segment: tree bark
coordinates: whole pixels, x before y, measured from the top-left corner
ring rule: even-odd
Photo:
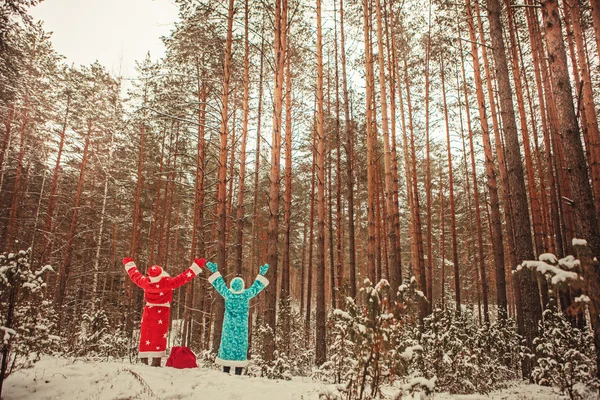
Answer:
[[[572,94],[572,89],[569,78],[565,46],[562,35],[558,5],[555,0],[545,0],[541,3],[544,28],[550,69],[558,115],[558,125],[566,156],[569,160],[569,167],[567,171],[573,193],[573,206],[577,220],[576,229],[576,234],[587,241],[594,257],[600,254],[600,239],[592,192],[589,182],[588,174]],[[588,292],[591,296],[593,308],[600,310],[600,274],[594,262],[584,264],[584,270]],[[596,348],[597,365],[600,365],[600,323],[597,312],[594,312],[594,340]]]
[[[384,153],[384,187],[385,207],[387,211],[385,222],[386,222],[387,244],[389,251],[389,280],[391,287],[396,289],[401,283],[401,266],[398,255],[400,252],[396,235],[396,230],[394,226],[395,217],[393,176],[392,165],[392,158],[390,146],[388,114],[387,103],[387,88],[385,74],[383,31],[381,1],[376,0],[377,37],[378,47],[379,81],[380,102],[382,119],[381,128],[382,126]],[[395,298],[395,289],[390,292],[392,302]],[[426,293],[426,287],[421,288]]]
[[[317,197],[317,207],[318,211],[317,226],[317,257],[316,266],[317,270],[316,333],[316,341],[315,362],[317,366],[321,366],[326,360],[326,327],[325,304],[325,193],[325,147],[324,124],[323,69],[321,5],[321,0],[317,0],[316,8],[317,16],[317,125],[316,133],[317,139],[317,180],[318,184]]]
[[[409,87],[408,67],[406,57],[404,56],[405,81],[407,100],[407,108],[409,119],[410,143],[411,152],[412,186],[412,199],[414,230],[415,249],[417,254],[416,263],[414,266],[414,275],[417,279],[419,288],[423,293],[427,293],[426,272],[424,258],[424,250],[422,228],[420,205],[417,181],[415,137],[411,97]],[[427,315],[429,306],[425,301],[420,301],[419,314],[420,324],[423,324],[423,318]]]
[[[487,0],[488,18],[490,22],[490,32],[496,69],[496,77],[499,89],[501,108],[501,114],[506,144],[505,152],[507,165],[508,182],[511,189],[511,208],[514,219],[514,237],[516,256],[519,261],[530,260],[534,255],[531,237],[531,225],[528,213],[528,204],[515,117],[513,101],[501,23],[501,6],[499,0]],[[538,323],[541,319],[541,308],[538,295],[538,286],[535,278],[529,269],[520,274],[520,285],[521,297],[526,303],[522,308],[525,331],[520,333],[526,338],[527,345],[531,347],[536,336]],[[524,370],[526,376],[531,372],[527,364]]]
[[[363,0],[363,27],[365,51],[366,91],[366,100],[367,168],[367,190],[368,194],[367,207],[367,259],[368,277],[372,282],[376,282],[376,232],[375,209],[375,176],[374,141],[373,122],[374,118],[372,109],[374,96],[373,75],[373,66],[372,51],[370,41],[370,17],[371,13],[368,0]]]
[[[471,51],[480,124],[481,125],[484,150],[487,184],[490,198],[491,220],[490,228],[491,230],[491,238],[494,258],[496,289],[496,297],[498,309],[498,317],[501,319],[507,319],[507,304],[504,262],[503,236],[496,176],[493,153],[491,144],[482,79],[477,46],[477,39],[475,29],[475,23],[470,0],[466,0],[467,22],[471,44]],[[472,156],[472,167],[474,170],[474,161]]]
[[[73,213],[65,247],[65,256],[60,268],[58,289],[54,300],[56,308],[60,316],[58,326],[59,332],[62,327],[66,314],[62,308],[66,296],[67,284],[71,270],[71,266],[73,253],[73,244],[76,233],[80,206],[83,189],[85,181],[85,175],[88,159],[89,151],[89,147],[92,131],[92,121],[88,121],[84,147],[74,204]]]
[[[469,141],[471,172],[473,183],[473,196],[475,211],[475,223],[477,230],[477,244],[478,254],[477,258],[478,264],[478,274],[481,280],[482,298],[484,319],[486,323],[490,322],[489,316],[488,293],[488,285],[485,264],[483,236],[483,222],[481,216],[481,209],[480,207],[478,181],[475,160],[475,152],[473,136],[474,136],[471,121],[469,99],[469,94],[464,65],[464,58],[462,46],[462,41],[459,34],[459,41],[461,61],[461,67],[465,100],[465,106],[468,134],[469,132]],[[473,42],[470,44],[474,47],[473,59],[477,56],[477,50]],[[474,69],[474,75],[479,75],[479,69]],[[485,104],[482,105],[484,109],[482,118],[486,118],[485,113]],[[480,111],[480,120],[482,119],[481,110]],[[481,92],[481,97],[483,100],[483,92]],[[477,290],[479,298],[479,287]],[[487,119],[485,123],[487,129]],[[476,61],[473,60],[474,66]],[[471,22],[472,20],[472,12],[471,14]]]
[[[217,263],[222,275],[226,276],[227,271],[226,246],[226,234],[227,218],[226,214],[227,166],[228,126],[229,110],[229,99],[232,51],[234,4],[234,0],[228,0],[227,35],[224,57],[223,78],[223,86],[221,100],[220,146],[219,151],[218,180],[216,198],[217,214],[216,212],[217,226]],[[224,301],[220,296],[216,296],[214,304],[215,317],[213,334],[212,339],[212,350],[215,354],[219,348],[221,338],[224,308]]]
[[[53,244],[53,240],[51,240],[53,227],[53,220],[57,197],[58,180],[64,145],[66,137],[66,131],[68,124],[69,113],[70,109],[71,93],[68,92],[67,97],[66,110],[61,129],[56,162],[53,172],[48,200],[42,245],[41,264],[46,266],[47,260],[50,260]],[[7,144],[10,133],[9,127],[7,127],[7,136],[5,139],[6,144]]]
[[[449,120],[445,86],[445,66],[442,58],[441,63],[441,76],[445,124],[447,148],[448,171],[449,193],[451,220],[452,248],[454,277],[456,311],[459,315],[461,312],[461,291],[458,252],[458,246],[456,226],[456,218],[454,192],[454,185],[450,135]]]
[[[352,122],[350,117],[349,94],[348,96],[346,65],[345,36],[344,25],[344,7],[343,0],[340,0],[340,40],[341,50],[342,82],[344,102],[345,128],[346,174],[347,207],[348,211],[348,247],[349,256],[348,267],[349,271],[350,295],[354,299],[356,296],[357,291],[356,284],[356,247],[355,236],[354,213],[354,182],[353,159],[353,135]]]
[[[588,163],[590,171],[593,192],[595,200],[595,207],[597,219],[600,215],[600,135],[596,110],[589,66],[587,60],[585,44],[585,39],[582,31],[581,12],[579,0],[573,0],[571,6],[564,2],[565,14],[570,11],[572,25],[574,34],[577,53],[577,64],[580,70],[583,93],[583,105],[578,105],[585,113],[585,121],[584,137],[587,136],[589,149]],[[592,11],[594,6],[592,0]]]
[[[17,224],[18,208],[21,191],[21,184],[23,169],[23,163],[25,152],[25,142],[26,132],[29,122],[29,102],[27,98],[24,102],[25,104],[22,109],[21,127],[20,128],[19,151],[12,196],[11,205],[4,244],[4,248],[13,250],[20,245],[15,245],[15,241],[19,239],[19,229]]]

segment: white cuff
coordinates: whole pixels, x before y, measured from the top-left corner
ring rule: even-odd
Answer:
[[[211,275],[208,279],[208,282],[212,284],[217,278],[221,277],[221,275],[219,271],[217,271]]]
[[[129,262],[124,266],[126,271],[128,271],[133,268],[136,267],[135,263],[132,261]]]
[[[248,362],[248,360],[227,360],[216,357],[215,362],[215,364],[223,366],[236,367],[243,367],[247,366]]]
[[[162,350],[164,351],[157,351],[139,352],[138,354],[138,358],[148,358],[153,357],[151,358],[156,358],[160,357],[161,358],[165,356],[166,354],[166,350]]]
[[[201,267],[199,267],[195,262],[191,265],[190,269],[197,275],[201,272]]]
[[[259,274],[258,276],[257,274],[256,280],[262,283],[265,287],[268,286],[269,282],[269,280],[265,277],[264,276]]]

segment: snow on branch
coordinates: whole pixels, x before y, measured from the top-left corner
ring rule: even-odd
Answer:
[[[570,255],[559,260],[554,254],[548,253],[544,253],[539,256],[539,261],[531,260],[527,260],[517,267],[516,271],[520,271],[524,267],[538,272],[548,277],[554,285],[571,280],[575,280],[584,279],[576,272],[572,271],[575,267],[579,267],[581,265],[580,261]]]

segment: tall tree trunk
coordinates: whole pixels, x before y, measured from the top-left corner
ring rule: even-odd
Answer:
[[[559,131],[564,145],[565,155],[569,161],[569,166],[567,170],[573,193],[573,206],[577,220],[576,229],[576,234],[587,241],[594,257],[600,254],[600,236],[595,212],[594,201],[589,181],[572,94],[567,65],[566,52],[562,35],[558,5],[555,0],[543,0],[542,5],[542,14],[554,93],[558,114]],[[600,310],[600,273],[594,261],[584,264],[584,271],[588,288],[588,292],[591,296],[594,313],[594,339],[596,350],[597,363],[600,367],[600,323],[597,310]]]
[[[439,216],[441,237],[440,242],[441,275],[440,278],[440,295],[442,308],[444,307],[445,301],[445,268],[446,264],[445,255],[445,226],[444,203],[443,187],[442,172],[442,168],[440,164],[439,200],[440,207]]]
[[[137,176],[136,195],[133,216],[132,231],[129,249],[129,255],[134,258],[137,255],[139,234],[139,228],[141,209],[141,195],[143,187],[143,159],[145,140],[145,125],[143,122],[140,130],[138,155]],[[130,297],[131,295],[131,289],[130,291]]]
[[[498,317],[505,320],[507,316],[507,305],[503,242],[502,223],[500,213],[496,174],[494,163],[494,158],[491,143],[481,74],[481,70],[477,46],[477,39],[475,29],[475,23],[470,0],[466,0],[467,22],[471,44],[471,52],[473,64],[477,101],[484,148],[486,174],[488,190],[490,198],[491,218],[491,238],[494,257],[496,292],[498,311]],[[473,154],[471,159],[473,171],[474,169],[474,161]],[[472,137],[470,142],[472,147]]]
[[[407,108],[409,119],[410,140],[411,154],[412,184],[412,203],[414,219],[414,232],[415,244],[417,255],[416,264],[414,267],[414,275],[417,279],[419,288],[423,293],[427,293],[426,274],[424,255],[424,250],[422,228],[420,205],[417,180],[415,137],[411,97],[409,87],[408,67],[406,57],[404,54],[405,81],[407,100]],[[420,301],[419,314],[420,323],[423,324],[423,318],[428,314],[428,304],[424,301]]]
[[[544,153],[546,165],[546,171],[545,175],[540,174],[540,178],[548,177],[548,184],[550,192],[550,221],[547,228],[549,239],[549,251],[555,252],[559,249],[561,250],[557,253],[561,256],[563,246],[559,216],[558,211],[558,201],[556,193],[555,175],[553,163],[552,150],[550,139],[550,124],[547,117],[547,104],[541,75],[540,46],[542,45],[538,34],[539,26],[533,9],[527,8],[526,13],[535,76],[538,98],[538,102],[541,112],[542,129],[544,144]],[[542,183],[545,180],[541,179]]]
[[[259,183],[260,171],[261,139],[262,104],[263,92],[265,38],[263,34],[261,41],[260,62],[259,70],[258,93],[257,122],[257,127],[255,157],[254,184],[253,205],[251,237],[250,267],[246,276],[249,280],[253,277],[254,272],[258,272],[258,258],[259,248],[258,243],[262,243],[259,238],[261,222],[261,215],[259,203]],[[254,313],[257,307],[251,307],[249,319],[249,345],[252,339]],[[262,25],[264,29],[264,15]]]
[[[431,38],[431,1],[429,1],[428,26],[425,61],[425,120],[426,160],[426,203],[427,217],[427,270],[427,297],[431,305],[433,305],[433,287],[432,283],[433,275],[432,228],[432,190],[431,185],[432,181],[431,174],[430,147],[430,133],[429,126],[430,112],[429,108],[430,98],[430,74]]]
[[[54,212],[56,205],[58,181],[60,166],[65,141],[69,115],[71,98],[71,93],[68,91],[67,98],[66,108],[61,130],[56,159],[56,163],[53,172],[50,188],[44,228],[44,234],[42,239],[41,256],[41,264],[46,266],[47,260],[50,260],[53,244],[52,236]],[[9,127],[7,128],[7,136],[5,140],[7,143],[10,132]]]
[[[196,166],[192,230],[192,234],[190,246],[190,264],[199,255],[205,255],[203,227],[204,225],[204,186],[205,174],[204,170],[205,160],[205,137],[207,89],[204,76],[200,77],[200,65],[198,57],[196,63],[197,85],[198,115]],[[184,345],[190,346],[192,336],[193,316],[192,311],[196,288],[198,285],[200,299],[204,299],[204,282],[202,281],[192,281],[187,285],[185,301],[186,307],[186,311],[184,315]],[[204,316],[202,305],[199,309],[201,313],[200,319],[201,319],[199,338],[193,342],[200,348],[204,324]]]
[[[354,213],[354,183],[353,160],[353,134],[352,123],[350,117],[350,109],[347,83],[346,64],[345,36],[344,25],[344,9],[343,0],[340,0],[340,37],[341,53],[342,75],[342,82],[344,102],[345,128],[346,174],[347,207],[348,209],[348,241],[349,246],[348,250],[349,254],[348,268],[349,270],[350,296],[355,299],[357,293],[356,282],[356,247],[355,236]]]
[[[368,195],[367,206],[367,260],[368,276],[372,283],[376,281],[376,273],[375,269],[376,261],[376,232],[375,209],[375,175],[374,141],[373,122],[374,118],[373,103],[374,96],[373,75],[373,66],[372,51],[370,43],[370,18],[371,13],[368,0],[363,0],[363,26],[365,50],[366,90],[366,98],[367,164],[367,191]]]
[[[242,133],[239,176],[239,184],[237,204],[237,229],[236,252],[236,274],[240,276],[243,275],[243,268],[242,264],[243,254],[244,218],[245,179],[246,171],[246,148],[248,132],[249,112],[250,66],[250,58],[249,19],[249,1],[245,1],[244,27],[245,25],[244,74],[243,111]]]
[[[221,100],[220,146],[219,151],[218,181],[217,186],[216,201],[217,211],[216,215],[217,223],[217,235],[216,239],[217,247],[217,263],[223,276],[227,274],[226,241],[226,230],[227,224],[226,207],[227,195],[226,191],[227,179],[227,156],[228,134],[229,102],[232,51],[233,29],[234,0],[228,0],[227,35],[224,57],[223,78],[223,86]],[[220,296],[216,296],[214,304],[215,317],[213,334],[212,339],[212,351],[216,353],[220,345],[224,312],[224,301]]]
[[[581,12],[579,0],[575,0],[569,6],[565,1],[565,15],[570,10],[571,17],[577,52],[577,62],[581,76],[583,95],[583,103],[582,112],[585,111],[585,119],[586,125],[584,131],[584,137],[587,136],[589,145],[589,156],[588,160],[595,203],[596,215],[600,217],[600,135],[592,85],[590,72],[586,54],[585,39],[582,31]],[[592,11],[593,9],[593,0],[592,2]]]
[[[507,164],[508,179],[511,190],[511,208],[514,219],[514,231],[516,256],[519,261],[530,260],[534,255],[531,237],[531,225],[528,213],[528,205],[522,164],[514,110],[513,101],[501,23],[501,6],[499,0],[486,0],[490,25],[490,32],[494,57],[501,104],[501,114],[506,145],[505,152]],[[522,309],[525,331],[520,333],[525,337],[528,346],[532,346],[533,340],[537,334],[537,327],[541,317],[541,308],[538,295],[538,286],[534,274],[527,269],[520,274],[520,282],[521,298],[525,303]],[[530,372],[530,366],[526,364],[524,371],[527,376]]]
[[[458,71],[456,72],[457,88],[458,112],[459,129],[461,138],[463,155],[462,159],[464,168],[464,193],[466,193],[467,201],[468,237],[465,241],[466,243],[466,252],[463,252],[463,265],[471,265],[471,270],[475,275],[475,284],[470,287],[475,293],[477,300],[477,305],[478,319],[480,324],[482,323],[481,310],[481,299],[479,271],[477,267],[478,263],[478,256],[475,251],[475,230],[473,226],[473,217],[472,196],[470,186],[469,170],[467,160],[467,154],[462,113],[461,85]],[[465,289],[465,303],[470,303],[469,294],[468,285]],[[467,276],[471,277],[471,272]],[[470,113],[468,120],[470,122]]]
[[[411,215],[409,227],[411,264],[412,274],[414,277],[415,270],[418,263],[417,258],[418,258],[415,233],[415,216],[413,202],[412,180],[414,179],[409,156],[409,151],[407,126],[403,102],[403,92],[401,82],[401,80],[398,81],[399,110],[401,117],[402,127],[403,151],[406,180],[406,188],[408,208],[410,211]],[[408,92],[409,88],[407,73],[405,69],[404,81]],[[399,67],[398,65],[398,76],[400,76]]]
[[[266,289],[266,322],[274,336],[276,328],[277,291],[278,267],[278,240],[279,218],[280,186],[281,128],[282,124],[283,92],[285,64],[287,45],[287,0],[275,0],[275,40],[274,44],[275,60],[275,81],[273,97],[274,106],[272,140],[269,203],[269,216],[267,251],[267,259],[270,266],[270,276],[274,284]],[[269,340],[265,349],[265,359],[269,361],[274,360],[275,340]]]
[[[21,184],[23,169],[23,163],[25,152],[25,139],[29,121],[29,102],[26,98],[22,111],[19,146],[19,152],[14,183],[8,224],[4,243],[4,247],[13,250],[20,245],[15,246],[15,242],[19,237],[19,228],[17,223],[17,219],[19,207],[18,208],[21,191]]]
[[[441,61],[441,76],[444,111],[446,135],[447,147],[448,173],[449,191],[451,222],[452,244],[455,294],[456,310],[459,315],[461,312],[461,298],[460,277],[458,255],[458,246],[456,226],[456,218],[454,192],[453,172],[451,148],[449,121],[445,87],[445,69],[443,59]]]
[[[533,224],[535,250],[535,254],[540,256],[544,251],[544,233],[537,188],[536,183],[533,164],[533,158],[531,154],[531,148],[529,136],[529,130],[525,108],[525,102],[523,92],[521,73],[519,65],[518,46],[516,39],[514,22],[509,0],[505,0],[506,6],[509,29],[509,35],[511,46],[511,55],[513,78],[519,113],[519,118],[522,137],[527,178],[527,191],[529,194],[531,215]]]
[[[292,94],[291,59],[288,45],[286,64],[285,79],[286,92],[285,95],[286,120],[285,135],[285,187],[284,210],[284,244],[282,260],[282,270],[280,298],[282,302],[286,302],[287,307],[291,301],[290,280],[290,267],[291,237],[292,183]],[[289,355],[290,343],[291,316],[287,312],[282,314],[283,319],[282,324],[283,327],[282,336],[286,352]]]
[[[167,203],[167,207],[165,212],[167,224],[165,230],[165,245],[160,245],[159,249],[164,249],[164,256],[161,260],[162,266],[166,269],[169,264],[169,255],[171,240],[172,210],[173,212],[176,193],[176,182],[178,173],[177,172],[178,166],[177,162],[179,146],[179,140],[181,129],[181,125],[178,120],[175,138],[175,147],[173,155],[173,161],[168,182],[165,188],[166,192],[165,194]]]
[[[395,209],[394,204],[394,193],[392,163],[392,158],[390,146],[388,114],[387,105],[387,88],[385,74],[383,31],[381,1],[376,0],[377,37],[378,47],[379,81],[380,103],[381,107],[384,154],[384,187],[385,207],[387,211],[386,225],[387,237],[387,244],[389,251],[389,279],[391,287],[396,288],[401,284],[400,280],[402,267],[398,255],[400,252],[396,235],[396,230],[394,224],[395,218],[393,214]],[[391,300],[395,299],[395,289],[390,292]],[[426,287],[420,288],[425,291]]]
[[[344,306],[344,300],[346,293],[344,284],[345,272],[343,242],[344,233],[342,226],[342,191],[341,148],[342,144],[341,142],[339,81],[338,54],[337,7],[337,2],[334,2],[334,59],[335,81],[335,131],[336,153],[336,258],[337,262],[336,267],[337,274],[336,278],[339,298],[338,307],[341,308]]]
[[[311,146],[312,154],[311,181],[310,214],[309,227],[310,231],[309,238],[309,253],[308,260],[307,283],[306,307],[305,326],[307,333],[310,329],[311,314],[312,302],[312,285],[313,263],[314,224],[315,192],[315,180],[317,156],[317,149],[316,145],[317,141],[316,126],[316,111],[314,121],[312,147]],[[309,341],[310,335],[307,335],[307,344]]]
[[[327,151],[326,149],[327,159],[326,163],[327,167],[327,179],[328,183],[326,191],[327,195],[327,211],[326,224],[328,228],[326,236],[329,252],[330,290],[330,298],[332,309],[337,309],[337,304],[336,285],[335,281],[336,271],[334,240],[333,223],[333,162],[332,155],[334,146],[333,145],[333,141],[334,137],[329,130],[326,141]],[[328,104],[327,115],[331,117],[331,109],[330,90],[331,86],[329,76],[329,68],[327,81],[328,89]]]
[[[477,260],[479,265],[477,266],[481,282],[483,306],[483,311],[485,322],[489,324],[488,287],[487,276],[485,268],[484,246],[483,239],[483,230],[479,197],[478,181],[475,160],[475,151],[473,137],[473,131],[471,121],[469,99],[469,93],[466,78],[462,45],[462,39],[459,32],[459,47],[461,62],[461,68],[465,101],[465,107],[469,140],[471,170],[473,185],[473,196],[475,211],[475,223],[477,230],[477,243],[478,253]],[[477,58],[477,50],[475,46],[476,41],[472,41],[472,51],[474,48],[473,57]],[[482,116],[480,108],[480,119],[486,118],[485,111],[485,104],[482,104],[483,110]],[[480,70],[476,69],[473,74],[478,75]],[[480,97],[483,101],[483,90]],[[471,14],[471,24],[472,22],[472,13],[466,12]],[[479,77],[479,82],[481,85],[481,78]],[[479,92],[477,97],[479,103]],[[474,64],[479,62],[474,60]],[[487,119],[485,123],[487,129]],[[492,174],[493,172],[493,164],[492,166]],[[479,294],[479,287],[477,291]]]
[[[323,72],[321,0],[317,0],[316,10],[317,14],[317,125],[316,133],[317,137],[317,181],[318,179],[317,202],[318,215],[317,222],[317,257],[316,266],[317,270],[316,329],[316,341],[315,362],[317,366],[321,366],[326,360],[326,327],[325,304],[325,193],[325,147],[324,124]]]
[[[304,314],[305,302],[304,290],[306,273],[306,258],[307,234],[308,236],[307,229],[307,224],[303,222],[303,235],[302,250],[301,271],[301,275],[299,285],[300,290],[299,291],[300,308],[299,315],[301,318]]]
[[[163,169],[165,153],[165,146],[167,129],[165,125],[162,134],[161,153],[160,157],[157,187],[151,227],[150,238],[150,246],[151,246],[149,258],[149,265],[153,265],[155,258],[155,253],[159,222],[159,211],[162,197],[161,196],[161,192],[163,177]],[[160,218],[161,224],[164,218],[164,215]],[[160,231],[160,235],[162,235],[162,225]],[[165,187],[165,200],[167,191]],[[170,141],[172,144],[172,139],[170,136]]]
[[[500,132],[500,126],[497,113],[497,103],[495,95],[496,91],[493,85],[493,79],[490,70],[490,64],[488,59],[486,43],[481,15],[478,2],[475,2],[475,9],[478,23],[479,41],[483,44],[482,48],[482,56],[483,60],[493,128],[495,140],[495,145],[499,169],[499,173],[502,184],[499,186],[500,196],[503,200],[506,229],[507,234],[506,239],[511,264],[515,266],[519,264],[515,251],[512,211],[509,194],[510,192],[503,147]],[[511,288],[510,292],[515,301],[515,307],[520,309],[521,307],[519,292],[514,285],[507,285],[507,296],[508,294],[508,288]],[[519,331],[523,331],[524,327],[522,311],[516,314]],[[509,268],[506,268],[506,277],[512,277],[511,272]],[[510,283],[512,280],[507,279]]]
[[[73,244],[76,234],[80,204],[85,180],[85,175],[89,152],[88,153],[92,130],[92,121],[88,121],[84,147],[76,193],[72,217],[69,231],[65,247],[65,256],[60,268],[58,289],[55,296],[54,302],[60,316],[59,318],[58,329],[60,330],[66,316],[64,310],[61,310],[66,296],[67,284],[70,275],[73,252]]]
[[[2,142],[2,146],[0,150],[0,193],[2,186],[2,179],[4,175],[4,163],[9,147],[11,136],[11,132],[14,118],[15,114],[15,106],[14,103],[8,112],[5,120],[4,121],[5,130],[4,135]]]
[[[399,182],[397,156],[396,127],[396,96],[397,64],[396,47],[394,35],[390,33],[389,17],[393,14],[391,3],[385,19],[386,27],[386,36],[388,60],[388,73],[390,77],[390,102],[391,128],[391,153],[393,186],[393,209],[392,214],[394,230],[396,231],[396,246],[398,250],[397,254],[400,270],[396,271],[398,282],[402,284],[402,262],[400,222],[399,201]],[[395,293],[398,289],[392,285],[392,292]]]
[[[106,217],[106,208],[108,199],[109,185],[109,180],[112,170],[112,160],[114,140],[114,129],[111,133],[110,146],[109,144],[108,157],[105,167],[105,176],[103,198],[100,216],[100,224],[98,230],[98,234],[94,262],[91,295],[90,314],[93,315],[97,300],[97,291],[99,270],[100,254],[102,247],[105,221]]]

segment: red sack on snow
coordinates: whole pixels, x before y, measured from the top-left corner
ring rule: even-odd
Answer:
[[[171,350],[170,356],[168,358],[166,364],[167,367],[172,367],[180,369],[189,368],[197,368],[196,356],[190,348],[182,346],[174,346]]]

